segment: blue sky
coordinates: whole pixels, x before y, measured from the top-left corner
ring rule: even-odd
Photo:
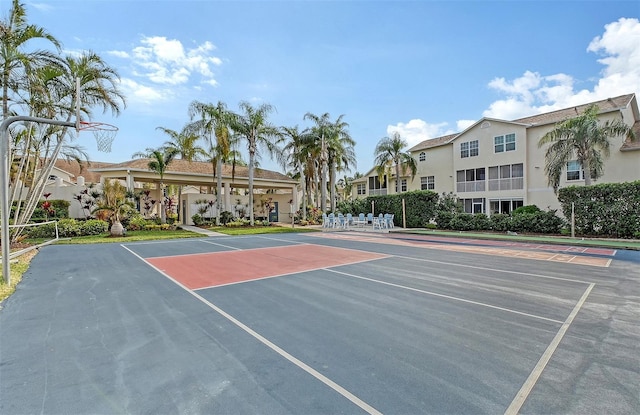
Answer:
[[[98,153],[91,133],[82,133],[78,139],[94,161],[123,162],[136,152],[163,144],[169,138],[155,127],[179,130],[188,122],[188,104],[195,100],[214,103],[220,100],[236,111],[239,101],[272,104],[277,110],[269,120],[276,125],[308,127],[303,114],[329,112],[333,120],[343,113],[356,144],[357,172],[366,173],[372,166],[376,143],[396,130],[412,145],[426,139],[460,131],[484,116],[512,119],[628,93],[640,93],[640,3],[634,1],[292,1],[64,0],[25,0],[28,22],[44,27],[62,42],[66,54],[92,49],[118,71],[122,79],[120,87],[127,97],[127,107],[118,118],[96,112],[92,119],[117,125],[120,129],[111,153]],[[263,157],[261,167],[282,170],[267,157]],[[0,1],[2,17],[7,16],[10,0]]]

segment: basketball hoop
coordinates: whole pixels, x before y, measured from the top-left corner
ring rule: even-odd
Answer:
[[[81,121],[78,122],[77,131],[88,131],[92,132],[96,140],[98,151],[105,152],[111,152],[111,146],[114,140],[118,130],[118,127],[110,124],[98,122],[87,122]]]

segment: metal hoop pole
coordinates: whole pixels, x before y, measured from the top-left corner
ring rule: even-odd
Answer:
[[[11,123],[22,121],[26,121],[71,127],[75,127],[75,123],[64,121],[28,116],[13,116],[5,119],[0,125],[0,194],[1,224],[2,265],[3,278],[8,286],[10,283],[10,271],[9,256],[10,252],[9,229],[9,183],[8,179],[9,175],[9,155],[10,141],[8,135],[8,129]]]

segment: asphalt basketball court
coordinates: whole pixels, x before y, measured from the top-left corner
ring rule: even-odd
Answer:
[[[640,252],[566,246],[432,238],[412,235],[335,232],[242,237],[216,237],[142,243],[91,245],[53,245],[42,248],[15,293],[0,310],[0,413],[147,413],[294,414],[379,413],[392,414],[639,413],[639,290]]]

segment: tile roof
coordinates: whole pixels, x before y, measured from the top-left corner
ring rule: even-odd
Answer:
[[[640,120],[636,121],[632,127],[632,130],[635,136],[635,140],[633,142],[628,138],[625,139],[625,141],[620,149],[621,151],[625,151],[640,150]]]
[[[166,173],[180,173],[209,175],[213,175],[213,167],[211,162],[189,161],[178,159],[174,159],[167,168]],[[152,159],[144,158],[109,165],[104,168],[91,169],[98,172],[108,170],[124,170],[124,169],[148,171],[148,163]],[[293,181],[290,177],[278,172],[257,168],[254,171],[254,178],[266,180],[278,180]],[[235,177],[244,178],[248,178],[248,167],[244,166],[235,166]],[[232,177],[232,165],[224,164],[222,170],[222,177]]]
[[[633,98],[634,94],[629,94],[572,107],[550,112],[513,120],[513,122],[535,125],[542,125],[560,122],[583,113],[590,105],[597,105],[601,113],[610,112],[627,106]]]
[[[559,110],[531,116],[513,120],[511,122],[534,126],[542,125],[560,122],[581,113],[591,105],[597,105],[602,113],[610,112],[628,106],[633,98],[635,94],[628,94],[619,96]],[[407,151],[413,152],[448,144],[461,133],[457,133],[430,139],[424,140]],[[640,148],[640,136],[636,130],[640,129],[637,121],[634,125],[634,130],[638,138],[635,142],[627,141],[623,146],[623,150],[630,150]]]
[[[95,169],[110,167],[114,163],[100,162],[94,162],[96,161],[78,163],[76,160],[70,161],[63,159],[58,159],[55,163],[55,167],[73,175],[73,182],[76,182],[78,176],[84,176],[86,183],[99,183],[100,179],[100,174],[91,170]]]
[[[410,152],[431,148],[446,144],[455,138],[460,133],[455,133],[457,134],[453,134],[425,140],[416,145],[408,150]]]

